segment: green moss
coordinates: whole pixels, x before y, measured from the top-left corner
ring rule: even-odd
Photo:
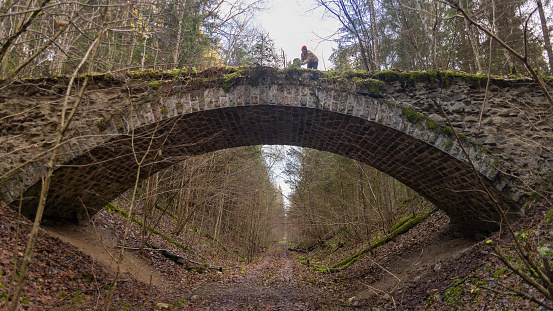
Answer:
[[[507,268],[505,267],[499,269],[494,272],[493,277],[496,279],[498,279],[505,274]]]
[[[291,67],[290,68],[286,68],[278,71],[276,77],[276,79],[282,81],[291,82],[296,81],[300,79],[301,73],[306,69]]]
[[[448,139],[445,144],[445,149],[446,149],[450,148],[453,144],[452,140]]]
[[[516,67],[517,66],[513,65],[511,66],[510,67],[510,75],[516,76],[520,76],[520,74],[516,68]]]
[[[436,71],[417,71],[401,72],[394,70],[388,70],[386,71],[375,72],[374,76],[375,78],[386,82],[399,81],[403,85],[414,85],[420,82],[425,82],[436,83],[441,76],[446,74]]]
[[[479,87],[483,87],[486,85],[488,77],[485,75],[467,75],[469,74],[465,75],[465,79],[469,82],[471,82],[477,86]]]
[[[184,105],[181,103],[177,103],[175,107],[180,110],[184,108]]]
[[[443,292],[443,302],[445,302],[448,306],[453,307],[457,307],[458,304],[460,300],[460,297],[463,292],[463,288],[460,286],[455,286],[449,288]]]
[[[408,216],[401,220],[397,223],[391,228],[391,231],[395,231],[396,230],[400,227],[404,225],[407,221],[411,220],[414,216],[414,214],[409,214]]]
[[[438,126],[438,124],[433,120],[429,118],[426,120],[426,124],[429,130],[430,129],[436,129]]]
[[[431,82],[435,81],[436,77],[436,73],[435,72],[431,73],[432,72],[418,71],[408,72],[408,77],[410,84],[414,84],[418,82]],[[433,76],[433,81],[432,79]]]
[[[158,88],[162,83],[163,85],[163,81],[153,81],[148,84],[150,88],[154,89],[154,90]]]
[[[429,73],[428,71],[428,76],[429,82],[434,83],[437,81],[438,76],[438,72],[436,71],[430,71]]]
[[[343,80],[343,77],[338,73],[334,71],[326,71],[328,72],[323,72],[323,77],[320,78],[321,81],[326,82],[334,83]]]
[[[447,126],[444,126],[440,128],[440,132],[443,134],[445,134],[449,136],[453,136],[454,135],[453,132],[452,128]]]
[[[547,223],[552,223],[553,221],[553,209],[551,209],[545,214],[544,218],[544,222]]]
[[[367,78],[366,79],[359,77],[355,76],[350,80],[361,88],[361,90],[366,91],[371,95],[379,95],[385,88],[385,83],[381,81],[373,79]]]
[[[358,84],[363,82],[363,79],[359,77],[354,77],[351,79],[354,83]]]
[[[178,308],[189,303],[188,302],[186,299],[180,299],[182,300],[177,300],[173,301],[171,305],[173,309],[174,308]]]
[[[413,123],[417,123],[424,120],[425,119],[424,115],[420,114],[409,108],[404,107],[403,109],[402,107],[402,113],[409,121]]]
[[[363,80],[366,79],[370,78],[371,76],[368,71],[358,70],[356,71],[349,71],[341,73],[340,76],[345,79],[349,79],[353,80],[354,78],[358,78]]]
[[[129,216],[127,212],[123,210],[120,209],[111,203],[109,203],[103,208],[106,210],[111,212],[115,212],[121,215],[126,218],[130,217]]]
[[[166,116],[168,113],[168,109],[166,107],[162,107],[160,111],[162,114]]]
[[[229,92],[232,87],[239,81],[244,79],[244,69],[234,71],[223,76],[221,80],[221,86],[225,92]],[[231,71],[230,69],[229,72]]]
[[[387,71],[383,71],[377,72],[374,74],[375,78],[384,81],[389,82],[396,81],[400,81],[401,79],[401,74],[399,71],[391,70],[385,70]]]

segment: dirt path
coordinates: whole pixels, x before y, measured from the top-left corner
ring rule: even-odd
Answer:
[[[378,258],[367,256],[342,273],[329,275],[317,273],[301,265],[288,250],[288,243],[280,243],[268,251],[259,255],[255,261],[249,264],[237,263],[242,268],[229,270],[223,273],[215,271],[205,275],[197,274],[190,275],[181,273],[183,268],[162,257],[153,260],[159,264],[155,266],[130,252],[126,252],[121,271],[131,274],[137,279],[147,284],[152,284],[162,291],[156,301],[172,304],[179,301],[178,310],[317,310],[321,307],[340,310],[348,310],[375,305],[377,300],[390,300],[401,293],[405,284],[424,284],[432,281],[431,274],[443,272],[442,263],[470,247],[475,241],[462,239],[450,234],[444,220],[434,224],[435,228],[431,230],[419,228],[413,231],[414,238],[408,235],[400,236],[393,242],[378,249]],[[50,234],[73,245],[83,252],[91,256],[108,267],[115,268],[115,263],[110,254],[115,254],[117,242],[114,235],[100,225],[98,230],[90,225],[82,226],[67,225],[45,228]],[[428,231],[423,239],[417,230]],[[159,267],[171,267],[167,271]]]
[[[107,267],[112,268],[115,272],[116,264],[113,256],[118,254],[117,242],[111,237],[107,231],[95,228],[90,224],[81,225],[65,224],[58,226],[42,226],[42,228],[51,235],[60,239],[65,242],[74,246],[84,253],[92,257]],[[162,276],[142,259],[130,252],[126,252],[120,267],[123,274],[128,273],[146,284],[150,284],[163,288],[168,284],[163,281]]]
[[[380,296],[389,297],[390,294],[394,295],[396,290],[400,284],[408,281],[421,279],[426,274],[431,271],[439,271],[442,266],[441,261],[445,259],[454,257],[474,244],[476,242],[466,239],[461,238],[457,239],[438,242],[426,246],[412,252],[407,252],[395,257],[393,261],[382,263],[382,277],[379,281],[366,285],[366,289],[356,294],[356,297],[363,299],[368,299]]]
[[[187,306],[192,310],[209,307],[211,310],[316,310],[318,296],[321,291],[304,283],[298,284],[294,277],[295,262],[287,249],[287,244],[281,243],[263,255],[261,259],[254,263],[250,264],[244,272],[243,277],[234,280],[227,284],[202,286],[192,290],[191,304]]]

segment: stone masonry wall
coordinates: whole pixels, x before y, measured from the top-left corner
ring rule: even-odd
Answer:
[[[276,80],[271,74],[254,83],[246,81],[230,88],[197,86],[189,80],[172,80],[151,84],[147,79],[114,80],[98,76],[87,92],[62,152],[49,195],[46,217],[82,218],[86,208],[93,213],[129,187],[134,181],[137,167],[133,154],[146,155],[145,168],[157,171],[180,161],[187,156],[233,147],[256,144],[289,144],[333,152],[365,162],[391,175],[420,193],[449,214],[453,221],[467,231],[492,229],[488,220],[499,219],[491,203],[478,189],[478,182],[456,140],[440,126],[443,116],[426,92],[442,103],[456,130],[469,138],[464,144],[477,169],[505,207],[515,214],[522,212],[531,190],[540,187],[541,181],[553,171],[551,113],[540,91],[529,81],[494,80],[491,86],[480,130],[477,125],[485,89],[458,77],[447,86],[436,82],[405,84],[387,81],[385,91],[378,96],[369,94],[356,83],[322,81],[317,71],[301,71],[291,80]],[[0,92],[0,151],[3,159],[0,166],[0,198],[14,207],[23,193],[25,214],[32,215],[40,188],[40,184],[61,111],[65,80],[45,80],[15,85]],[[407,108],[416,111],[436,122],[410,117]],[[145,154],[149,146],[152,152]]]

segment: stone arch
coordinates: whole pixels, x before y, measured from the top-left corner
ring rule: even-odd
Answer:
[[[137,167],[134,154],[139,157],[147,153],[143,171],[155,172],[176,163],[186,156],[247,145],[274,144],[301,146],[331,152],[364,162],[394,177],[421,194],[447,213],[455,224],[465,232],[494,230],[499,217],[488,197],[480,189],[476,176],[457,142],[448,131],[428,119],[410,116],[402,106],[385,101],[378,97],[334,87],[320,87],[306,84],[260,83],[256,85],[246,84],[233,86],[230,90],[219,87],[192,89],[188,86],[171,82],[154,97],[131,103],[122,112],[79,133],[63,149],[64,158],[54,174],[45,217],[79,218],[85,214],[85,205],[89,214],[96,211],[132,185]],[[486,153],[484,148],[467,140],[464,144],[480,176],[502,205],[516,214],[518,210],[516,202],[503,192],[505,184],[497,167],[497,160]],[[20,192],[24,191],[23,213],[29,215],[33,213],[40,188],[40,175],[43,168],[37,164],[28,169],[22,177],[25,187],[21,190],[16,179],[6,182],[8,191],[3,191],[3,200],[15,206]]]

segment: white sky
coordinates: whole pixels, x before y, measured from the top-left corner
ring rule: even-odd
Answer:
[[[328,16],[323,16],[324,11],[321,9],[314,9],[317,5],[315,0],[265,0],[264,10],[255,14],[255,22],[268,32],[270,38],[274,40],[275,46],[279,52],[282,47],[287,57],[287,61],[291,61],[295,58],[299,58],[301,53],[301,47],[304,45],[316,55],[319,59],[319,70],[328,70],[331,66],[329,59],[332,52],[332,47],[337,47],[337,44],[326,38],[336,33],[340,26],[336,20]]]

